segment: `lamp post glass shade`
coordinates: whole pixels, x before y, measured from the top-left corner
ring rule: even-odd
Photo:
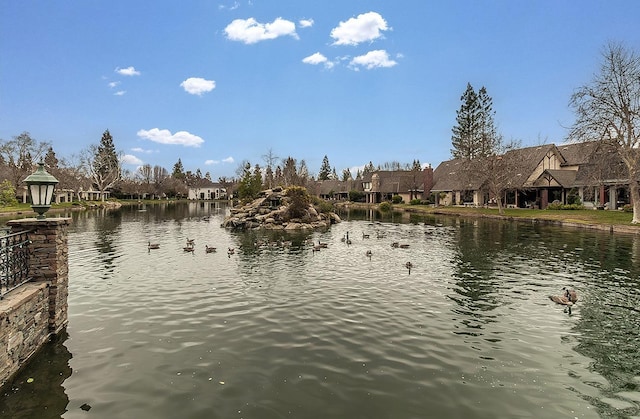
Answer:
[[[32,204],[31,206],[34,211],[39,214],[37,219],[44,219],[45,217],[44,213],[46,213],[50,207],[55,186],[58,182],[58,180],[44,169],[44,163],[40,162],[36,171],[23,181],[27,184]]]

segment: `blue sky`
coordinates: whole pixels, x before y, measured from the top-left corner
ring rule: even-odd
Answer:
[[[387,162],[411,163],[415,159],[434,166],[450,158],[451,130],[465,85],[485,86],[494,103],[499,130],[506,139],[518,139],[525,145],[563,142],[574,115],[567,104],[574,89],[590,80],[599,67],[601,49],[612,40],[640,50],[640,2],[635,0],[582,1],[466,0],[452,1],[300,0],[72,1],[0,0],[0,138],[7,140],[27,130],[37,140],[51,142],[58,157],[69,157],[98,142],[106,128],[111,132],[116,148],[125,155],[126,168],[134,171],[139,164],[161,165],[170,171],[180,157],[186,170],[209,172],[214,180],[221,176],[233,176],[242,160],[265,165],[263,157],[270,149],[276,157],[304,159],[311,173],[318,173],[324,155],[337,170]]]

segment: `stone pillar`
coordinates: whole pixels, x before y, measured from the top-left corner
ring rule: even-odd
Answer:
[[[7,225],[11,228],[11,233],[23,231],[29,231],[28,238],[31,242],[29,246],[29,273],[34,283],[44,283],[48,284],[49,317],[48,322],[50,334],[58,334],[68,322],[68,305],[67,301],[68,291],[68,228],[71,222],[71,218],[47,218],[43,220],[32,218],[8,221]]]

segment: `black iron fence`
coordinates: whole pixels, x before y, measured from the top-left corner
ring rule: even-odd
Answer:
[[[29,247],[30,241],[28,238],[28,231],[24,231],[16,233],[7,234],[0,236],[0,300],[8,292],[31,280],[28,267]]]

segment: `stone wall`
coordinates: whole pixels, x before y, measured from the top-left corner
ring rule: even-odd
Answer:
[[[70,218],[52,218],[43,220],[30,219],[14,220],[7,223],[12,232],[29,231],[28,237],[31,242],[29,246],[29,271],[32,281],[6,294],[0,302],[0,386],[6,384],[11,378],[29,359],[43,345],[54,335],[63,330],[67,322],[68,270],[68,246],[67,237]]]
[[[49,314],[49,292],[47,284],[29,283],[9,293],[0,303],[0,346],[0,384],[4,385],[41,346],[50,336],[48,320]]]

